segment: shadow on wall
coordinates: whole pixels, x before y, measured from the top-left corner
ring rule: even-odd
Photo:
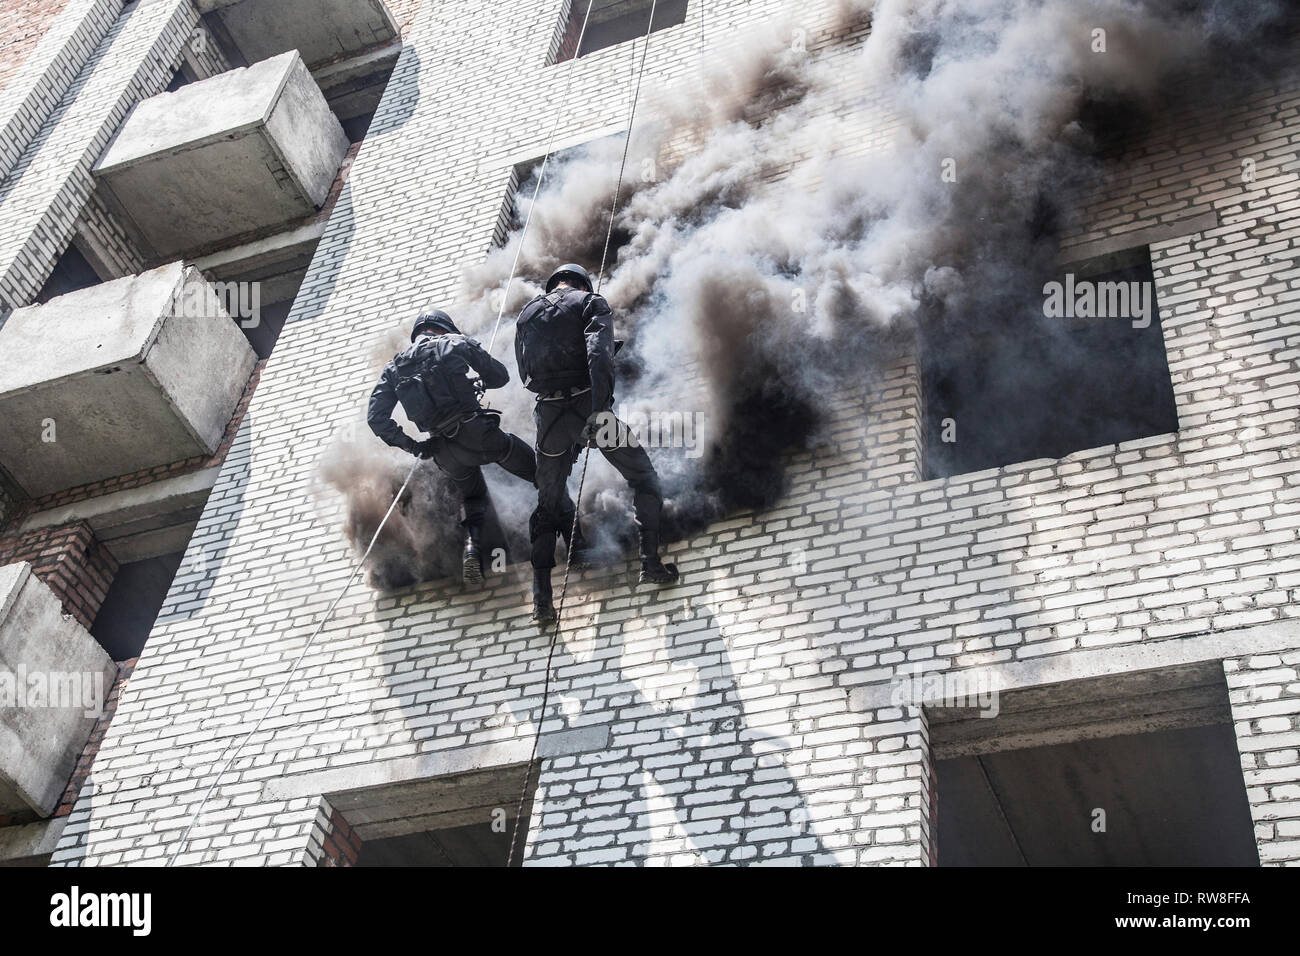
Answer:
[[[223,567],[231,536],[238,524],[253,465],[251,433],[259,417],[255,399],[250,406],[227,460],[226,470],[222,475],[222,499],[211,503],[220,507],[223,516],[220,536],[196,549],[191,546],[177,576],[200,572],[204,577],[194,587],[194,594],[185,594],[186,612],[159,617],[158,623],[180,620],[200,614]],[[328,314],[339,278],[351,253],[356,227],[352,179],[345,184],[330,216],[328,233],[317,250],[317,256],[328,256],[333,265],[320,282],[305,283],[285,324],[317,323]],[[406,81],[412,93],[399,97],[396,108],[377,114],[366,140],[398,129],[409,120],[419,99],[418,84],[412,81],[419,74],[419,55],[409,46],[402,54],[390,83]],[[269,452],[272,462],[259,461],[259,468],[274,467],[274,458],[294,454],[291,447]],[[286,565],[281,569],[290,574],[311,572],[311,562],[297,558],[298,569]],[[283,359],[285,343],[283,338],[279,357]]]
[[[710,607],[683,600],[651,619],[633,618],[605,644],[569,631],[556,651],[550,719],[563,720],[565,730],[607,719],[614,710],[612,745],[602,764],[587,765],[592,778],[600,781],[600,789],[573,796],[545,796],[547,813],[564,813],[579,829],[573,840],[591,845],[593,836],[608,835],[608,846],[627,845],[630,861],[643,864],[687,853],[711,864],[773,860],[827,863],[833,858],[817,833],[805,798],[786,764],[789,742],[750,727],[727,642]],[[616,678],[596,683],[587,679],[593,660],[606,661]],[[536,712],[511,700],[506,703],[516,721],[531,728]],[[541,669],[546,637],[531,637],[530,668]],[[622,796],[602,803],[599,794],[622,790],[636,792],[630,804]],[[653,729],[660,737],[652,753],[642,738]],[[551,842],[543,830],[530,837],[536,847]],[[620,829],[608,825],[622,814],[632,822]],[[582,705],[598,694],[592,713],[584,714]],[[588,636],[599,623],[599,614],[582,629]],[[639,638],[635,652],[624,645],[628,635]],[[627,748],[636,746],[641,755],[628,760]],[[643,640],[647,629],[658,636],[658,642]]]
[[[641,762],[641,798],[635,802],[635,829],[644,839],[631,853],[643,862],[664,841],[680,834],[707,863],[759,861],[772,858],[796,858],[802,863],[824,862],[828,851],[815,831],[808,805],[784,758],[794,748],[785,740],[756,730],[749,725],[727,642],[710,607],[681,600],[679,610],[666,613],[660,626],[667,658],[634,667],[620,664],[630,701],[625,705],[630,715],[657,712],[664,728],[664,740],[678,745],[661,756]],[[682,772],[686,766],[708,771],[706,776],[691,778]],[[666,674],[678,680],[655,684],[650,681]],[[638,733],[646,721],[638,716],[635,723]],[[622,700],[622,686],[610,696]],[[619,745],[618,727],[612,743]],[[674,752],[685,759],[671,759]]]

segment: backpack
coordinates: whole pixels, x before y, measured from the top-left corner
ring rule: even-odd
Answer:
[[[566,293],[551,293],[536,298],[525,307],[517,322],[515,345],[517,363],[524,386],[532,391],[546,391],[556,387],[581,384],[588,380],[586,346],[583,334],[582,308],[586,303],[565,302]]]
[[[443,363],[439,338],[422,338],[394,358],[393,366],[397,374],[396,395],[406,415],[420,430],[433,435],[439,434],[463,420],[469,409],[465,406],[463,390],[455,388]]]

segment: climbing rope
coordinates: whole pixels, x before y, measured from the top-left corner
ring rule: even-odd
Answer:
[[[510,276],[502,292],[499,308],[487,352],[492,352],[507,304],[510,287],[516,274],[539,194],[543,184],[554,142],[561,120],[567,114],[563,108],[556,108],[554,121],[549,134],[542,163],[538,172],[537,180],[513,261]],[[588,0],[588,7],[576,43],[567,73],[564,91],[559,100],[560,105],[567,102],[580,52],[595,0]]]
[[[537,757],[551,684],[553,658],[562,626],[563,612],[572,561],[573,549],[577,534],[582,495],[590,457],[591,446],[588,442],[584,450],[574,510],[574,516],[568,540],[565,569],[550,643],[546,660],[546,669],[541,707],[536,723],[530,758],[526,766],[525,777],[515,818],[507,859],[507,867],[512,866],[531,777],[533,765]],[[649,22],[642,48],[641,62],[637,72],[624,146],[600,265],[594,291],[598,294],[601,289],[630,148],[635,119],[653,26],[657,0],[652,0]]]
[[[222,766],[201,800],[166,865],[172,866],[186,845],[192,829],[223,776],[238,757],[248,740],[257,733],[266,719],[273,711],[290,684],[301,663],[346,593],[362,570],[384,527],[410,483],[415,471],[413,466],[375,532],[358,565],[307,641],[285,678],[278,692],[252,729],[240,739],[238,746]]]
[[[172,866],[187,844],[190,833],[222,778],[238,757],[246,743],[261,727],[290,685],[301,662],[362,570],[382,531],[407,489],[422,460],[416,458],[355,569],[311,636],[286,676],[278,692],[250,732],[242,737],[233,754],[224,763],[201,800],[166,865]],[[488,351],[492,351],[503,316],[510,287],[516,274],[524,244],[552,150],[555,136],[564,113],[556,109],[556,117],[551,129],[533,197],[506,285],[502,293],[501,302]],[[585,36],[595,0],[589,1],[567,76],[563,100],[567,99],[582,42]]]

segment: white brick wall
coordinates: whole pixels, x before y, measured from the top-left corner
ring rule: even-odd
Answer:
[[[609,727],[608,744],[544,760],[526,858],[532,863],[822,862],[924,864],[931,859],[931,784],[924,716],[849,703],[854,692],[883,686],[910,661],[957,668],[1052,659],[1063,669],[1097,651],[1131,654],[1196,635],[1300,618],[1297,337],[1287,317],[1300,288],[1295,262],[1295,136],[1280,125],[1300,107],[1295,80],[1242,106],[1242,122],[1225,129],[1205,118],[1202,167],[1157,158],[1184,149],[1168,129],[1151,131],[1149,212],[1117,218],[1102,194],[1091,216],[1128,231],[1171,215],[1161,192],[1220,211],[1221,226],[1152,249],[1181,432],[945,480],[920,481],[917,363],[903,358],[860,396],[843,396],[828,442],[791,460],[793,483],[785,502],[765,514],[740,514],[671,549],[686,577],[682,587],[660,592],[628,590],[629,567],[585,571],[573,587],[544,730]],[[57,863],[160,862],[187,823],[229,742],[251,726],[354,565],[336,525],[312,505],[315,453],[342,424],[356,420],[371,382],[364,352],[376,334],[429,300],[453,294],[460,264],[487,252],[514,157],[545,141],[550,103],[568,68],[543,65],[560,3],[426,3],[179,574],[55,857]],[[321,798],[277,796],[276,782],[306,773],[531,738],[548,642],[527,622],[527,569],[514,569],[479,593],[440,583],[385,596],[354,586],[305,659],[279,710],[249,742],[209,805],[182,862],[308,862]],[[1266,862],[1296,861],[1294,744],[1277,718],[1296,711],[1295,652],[1277,665],[1228,660],[1242,752],[1259,779],[1248,780]],[[558,134],[566,142],[624,119],[626,46],[578,60],[572,98],[589,106]],[[655,35],[648,83],[685,75],[698,53],[698,8],[684,26]],[[783,8],[782,2],[708,2],[708,29],[722,35]],[[1248,150],[1276,168],[1247,189],[1232,182],[1232,154]],[[1257,716],[1244,698],[1257,671],[1280,713]],[[799,15],[815,29],[832,4]]]
[[[120,4],[104,3],[104,14],[115,18],[71,79],[62,75],[66,89],[49,115],[30,114],[40,119],[39,128],[15,161],[9,175],[0,185],[0,308],[31,304],[70,240],[94,185],[89,171],[131,107],[139,100],[164,90],[199,19],[189,0],[140,0],[137,6],[123,13]],[[23,70],[40,69],[43,44]]]
[[[73,80],[120,13],[121,3],[116,0],[73,0],[61,12],[16,74],[0,93],[0,179],[4,178],[15,166],[47,118],[54,110]]]

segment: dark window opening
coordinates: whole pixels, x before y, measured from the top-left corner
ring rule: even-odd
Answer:
[[[1124,266],[1099,273],[1063,273],[1043,296],[1045,310],[961,334],[928,335],[925,340],[924,385],[926,478],[940,478],[1042,458],[1061,458],[1074,452],[1177,431],[1178,419],[1149,256],[1144,248]]]
[[[237,321],[247,340],[260,359],[269,358],[280,335],[293,305],[293,299],[286,301],[262,306],[255,326],[245,321]]]
[[[115,661],[125,661],[140,655],[183,558],[182,552],[124,564],[119,567],[91,630],[92,635]]]
[[[556,250],[557,263],[572,261],[585,266],[594,276],[599,268],[604,251],[608,221],[618,171],[622,164],[623,134],[619,133],[551,152],[549,160],[538,157],[518,163],[513,167],[505,201],[494,232],[492,245],[495,249],[506,245],[513,234],[525,226],[528,207],[536,192],[538,203],[543,207],[557,196],[557,188],[566,176],[577,176],[592,189],[607,189],[607,201],[600,220],[601,228],[593,230],[584,248]],[[610,237],[606,266],[607,270],[616,262],[618,251],[631,240],[631,233],[616,227]],[[620,209],[625,207],[637,186],[625,174],[620,199]],[[641,159],[634,156],[628,158],[626,169],[636,169]],[[541,191],[536,190],[545,160],[545,171]],[[583,164],[577,171],[565,169],[572,164]],[[538,229],[538,220],[535,214],[532,229]]]
[[[369,113],[341,120],[340,123],[350,143],[355,144],[363,141],[368,131],[374,116],[374,110]]]
[[[554,62],[563,62],[574,58],[575,50],[578,57],[643,37],[649,32],[656,32],[686,23],[689,0],[658,0],[653,11],[653,31],[650,22],[652,7],[651,0],[572,0],[568,14],[563,23]],[[578,46],[580,35],[583,42]],[[583,34],[584,21],[587,28]]]
[[[165,88],[165,92],[175,92],[183,87],[195,82],[200,78],[198,76],[186,61],[182,61]]]
[[[1258,866],[1259,858],[1223,672],[1218,661],[1002,692],[996,717],[976,709],[928,708],[937,806],[937,857],[939,866]]]
[[[54,270],[36,298],[37,303],[43,304],[56,297],[91,287],[100,284],[104,281],[96,272],[84,255],[76,248],[75,244],[70,244],[56,264]]]
[[[363,867],[499,867],[504,866],[509,850],[509,833],[493,833],[490,822],[426,831],[363,842],[356,865]],[[519,866],[522,861],[514,860],[511,865]]]
[[[514,764],[360,791],[331,794],[326,798],[332,807],[347,820],[361,844],[355,865],[366,867],[462,867],[467,866],[494,867],[521,866],[526,850],[534,796],[541,764],[534,761],[530,773],[527,764]],[[526,772],[533,788],[526,797],[516,835],[515,820]],[[512,857],[510,840],[517,840]]]

